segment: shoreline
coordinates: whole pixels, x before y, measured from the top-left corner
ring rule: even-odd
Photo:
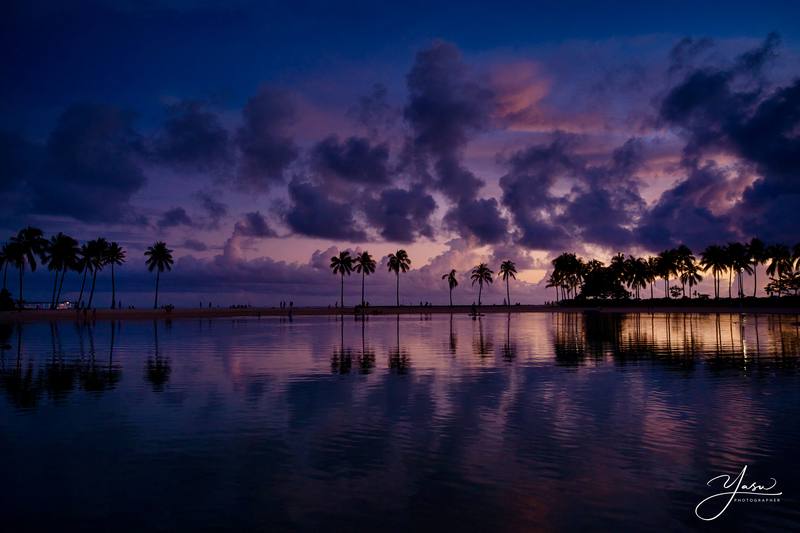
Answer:
[[[0,322],[25,322],[74,320],[157,320],[267,317],[289,317],[289,310],[276,307],[251,307],[247,308],[178,308],[168,311],[161,309],[97,309],[92,311],[60,310],[38,310],[6,311],[0,312]],[[705,314],[775,314],[800,315],[800,306],[722,305],[661,305],[580,306],[576,305],[517,305],[509,307],[498,305],[484,305],[479,308],[480,314],[535,313],[580,313],[587,312],[610,313],[682,313]],[[416,306],[380,306],[366,308],[366,314],[370,316],[380,316],[432,314],[470,314],[471,305],[445,306],[424,307]],[[352,307],[345,308],[343,314],[341,309],[325,307],[295,307],[290,316],[353,316],[359,313]]]

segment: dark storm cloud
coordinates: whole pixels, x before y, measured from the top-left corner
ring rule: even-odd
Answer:
[[[769,35],[761,46],[739,56],[732,67],[725,69],[703,69],[692,71],[666,95],[660,109],[660,118],[668,124],[679,128],[687,135],[685,165],[690,171],[699,165],[697,161],[706,154],[722,151],[736,156],[753,166],[759,177],[744,192],[742,200],[731,209],[731,220],[740,234],[792,240],[796,238],[796,228],[800,222],[800,211],[790,206],[800,204],[800,81],[795,81],[787,86],[767,89],[760,78],[764,67],[775,54],[780,40],[776,35]],[[756,86],[747,82],[754,78],[760,79]],[[668,194],[665,201],[676,195]]]
[[[244,189],[257,192],[267,190],[271,184],[282,182],[288,166],[298,157],[299,150],[286,131],[294,118],[294,105],[288,93],[264,86],[255,96],[250,99],[243,110],[243,124],[236,134],[236,143],[240,152],[240,166],[237,177],[238,184]]]
[[[383,190],[378,197],[368,200],[365,209],[367,220],[378,229],[381,236],[388,241],[408,243],[413,241],[420,237],[433,238],[433,229],[430,223],[430,218],[436,207],[436,203],[432,196],[426,193],[421,185],[415,185],[408,190],[396,188],[391,188]]]
[[[445,215],[444,222],[449,228],[459,231],[464,235],[474,236],[481,244],[492,244],[506,240],[508,230],[507,221],[500,215],[499,204],[495,198],[484,199],[464,200],[458,204]]]
[[[635,236],[631,229],[645,206],[638,189],[638,181],[634,174],[644,162],[641,141],[632,138],[611,153],[607,163],[590,165],[577,152],[581,140],[562,134],[557,134],[549,144],[532,146],[513,155],[508,161],[509,171],[500,181],[505,205],[513,215],[518,227],[520,244],[533,249],[559,249],[577,241],[613,247],[622,247],[632,244]],[[554,190],[556,184],[573,183],[567,192],[557,195]]]
[[[307,182],[303,182],[294,178],[289,184],[289,193],[291,204],[285,218],[287,224],[296,233],[312,237],[316,237],[362,241],[366,239],[366,235],[363,230],[359,229],[354,217],[353,208],[348,204],[331,199],[324,188]]]
[[[154,142],[155,155],[162,162],[182,168],[187,168],[199,171],[218,171],[230,165],[232,161],[232,151],[228,132],[222,125],[217,115],[207,109],[202,102],[186,101],[168,107],[168,117]]]
[[[336,178],[346,181],[365,185],[384,184],[389,183],[389,172],[388,168],[389,154],[389,146],[384,143],[372,146],[367,138],[351,137],[342,142],[335,136],[331,136],[316,144],[311,150],[311,163],[314,170],[323,176]]]
[[[15,134],[0,131],[0,177],[0,192],[7,193],[17,190],[34,174],[38,161],[41,156],[42,148]]]
[[[234,236],[262,238],[276,237],[277,235],[260,212],[250,212],[245,214],[243,219],[237,222],[234,227]]]
[[[708,206],[714,204],[725,188],[726,178],[715,165],[709,164],[701,168],[693,168],[687,177],[674,187],[664,192],[658,201],[642,219],[637,230],[638,238],[643,245],[652,249],[659,249],[684,243],[694,248],[700,248],[714,242],[725,242],[737,238],[730,229],[730,221],[726,215],[715,215]]]
[[[73,105],[61,115],[46,144],[45,162],[41,172],[30,181],[32,210],[38,213],[70,216],[85,222],[112,222],[131,221],[136,218],[129,203],[131,197],[143,187],[146,181],[139,162],[143,152],[141,136],[134,130],[132,114],[110,106],[87,104]]]
[[[164,212],[159,219],[157,223],[160,228],[168,228],[180,226],[192,226],[193,222],[191,218],[187,213],[185,209],[181,207],[175,207]]]

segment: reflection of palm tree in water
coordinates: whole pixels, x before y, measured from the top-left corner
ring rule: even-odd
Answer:
[[[74,364],[64,362],[62,346],[57,322],[50,322],[52,358],[47,365],[45,371],[45,386],[49,395],[56,399],[61,399],[74,389],[76,374],[76,369]]]
[[[94,327],[86,323],[85,326],[88,332],[89,346],[89,359],[80,366],[79,373],[79,377],[82,389],[92,392],[100,392],[114,387],[108,380],[105,369],[96,364],[96,352],[94,334]],[[83,353],[80,360],[84,360]]]
[[[484,338],[483,329],[482,318],[478,317],[477,319],[478,329],[478,338],[473,340],[473,348],[475,354],[481,357],[485,357],[489,355],[494,345],[489,337]]]
[[[338,348],[334,348],[331,358],[331,369],[332,373],[341,374],[347,374],[350,372],[352,365],[352,350],[344,347],[344,316],[340,321],[340,345]]]
[[[362,349],[359,358],[359,371],[363,374],[369,374],[375,365],[375,360],[376,358],[374,350],[367,348],[365,340],[365,324],[368,316],[364,315],[361,320],[362,338]]]
[[[410,367],[410,358],[408,352],[401,348],[400,339],[400,317],[398,313],[396,316],[396,348],[389,350],[389,365],[390,371],[400,374],[404,374],[407,373]]]
[[[2,386],[6,391],[11,401],[16,407],[23,408],[32,408],[37,405],[41,392],[41,380],[34,376],[34,370],[32,361],[28,362],[27,366],[23,369],[22,360],[22,325],[17,323],[17,354],[16,363],[12,369],[5,369],[5,364],[3,365],[2,378]],[[5,346],[8,343],[0,339],[1,343]],[[9,331],[8,335],[9,339],[11,334]]]
[[[158,320],[153,320],[154,336],[154,357],[148,357],[145,369],[145,379],[151,383],[154,391],[158,392],[163,391],[165,385],[168,381],[171,373],[171,367],[168,359],[160,357],[158,334]]]
[[[453,314],[451,312],[450,316],[449,327],[449,346],[451,354],[455,355],[457,351],[457,339],[454,328],[453,318]]]
[[[509,362],[513,361],[516,357],[516,345],[511,343],[510,338],[510,327],[511,313],[507,313],[506,329],[506,333],[505,342],[502,348],[502,353],[503,359]]]

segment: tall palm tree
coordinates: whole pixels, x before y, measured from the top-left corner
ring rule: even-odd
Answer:
[[[108,241],[104,238],[99,238],[89,241],[87,245],[90,251],[89,259],[93,276],[88,303],[88,307],[91,308],[93,301],[93,295],[95,290],[96,284],[97,273],[104,268],[106,261],[106,255],[109,245]]]
[[[516,279],[516,275],[517,271],[514,263],[510,260],[506,260],[501,263],[499,271],[503,279],[506,283],[507,287],[507,306],[511,306],[509,283],[509,278]]]
[[[676,264],[676,272],[675,272],[682,284],[682,295],[686,297],[685,288],[686,283],[682,280],[689,278],[683,275],[686,271],[694,269],[695,257],[690,248],[684,244],[682,244],[674,251]]]
[[[54,281],[51,302],[51,309],[55,309],[59,300],[65,274],[73,265],[76,259],[78,250],[78,242],[73,238],[60,232],[51,237],[46,252],[46,261],[48,265],[48,270],[54,273]]]
[[[343,292],[344,276],[347,275],[349,276],[353,270],[353,259],[350,255],[349,251],[341,251],[338,256],[332,256],[330,266],[334,275],[341,275],[341,289],[340,306],[343,312],[344,305],[343,298]]]
[[[685,266],[680,275],[680,280],[683,285],[689,284],[689,297],[691,298],[693,287],[699,284],[703,278],[699,271],[700,269],[696,263],[692,262]]]
[[[737,286],[739,299],[743,297],[744,287],[741,273],[745,272],[749,274],[753,274],[753,268],[751,264],[751,258],[748,251],[747,245],[736,242],[732,242],[727,247],[727,252],[730,269],[737,273]],[[730,292],[730,284],[729,286],[729,294]]]
[[[701,254],[701,267],[703,271],[711,270],[714,280],[715,299],[719,299],[720,274],[726,271],[727,267],[727,263],[726,252],[723,246],[716,245],[709,245]]]
[[[442,275],[442,279],[444,280],[446,279],[449,287],[449,291],[450,307],[454,306],[453,305],[452,298],[452,292],[454,288],[458,286],[458,281],[456,275],[456,271],[457,270],[453,269],[447,274]]]
[[[678,260],[677,250],[672,249],[668,250],[665,250],[658,254],[657,259],[657,265],[658,275],[665,281],[665,297],[670,299],[669,284],[669,280],[672,275],[677,275],[679,265]]]
[[[78,298],[78,304],[81,304],[86,282],[87,274],[91,270],[92,266],[91,255],[92,257],[92,251],[87,242],[80,246],[78,251],[76,260],[72,269],[82,275],[81,287]]]
[[[396,273],[396,304],[399,308],[399,276],[401,272],[406,273],[410,268],[411,262],[406,251],[401,249],[393,254],[389,254],[387,262],[388,271]]]
[[[747,252],[752,263],[754,284],[753,297],[756,298],[758,284],[757,281],[757,269],[759,265],[763,265],[768,259],[767,252],[767,248],[763,241],[757,238],[752,238],[750,242],[747,245]]]
[[[780,280],[788,273],[792,271],[793,264],[791,250],[785,245],[780,244],[767,247],[767,253],[769,260],[766,271],[769,276],[776,278]]]
[[[355,271],[362,274],[362,282],[361,305],[363,308],[365,304],[365,276],[373,274],[375,272],[377,264],[373,257],[366,251],[363,251],[355,257],[354,261],[355,265]]]
[[[5,290],[7,287],[7,271],[10,260],[8,252],[8,243],[3,243],[0,247],[0,266],[3,270],[3,289]]]
[[[472,269],[471,277],[473,287],[476,281],[479,285],[478,305],[481,305],[482,288],[484,283],[493,284],[493,272],[484,262]]]
[[[105,251],[104,263],[111,266],[112,296],[111,309],[115,309],[116,307],[115,273],[115,266],[120,266],[126,261],[126,251],[116,242],[111,242],[107,249]]]
[[[170,272],[174,262],[172,255],[172,250],[168,249],[166,243],[162,241],[158,241],[148,248],[144,253],[146,259],[146,265],[149,272],[157,271],[155,296],[154,305],[154,309],[158,309],[158,297],[160,277],[160,273],[166,270]]]
[[[19,231],[17,235],[11,238],[13,262],[19,271],[19,303],[21,308],[24,302],[23,293],[23,279],[26,263],[32,272],[36,270],[37,266],[37,258],[42,261],[47,245],[47,241],[44,237],[41,229],[29,226]]]
[[[650,285],[651,299],[654,299],[654,284],[656,280],[657,276],[658,268],[658,259],[655,257],[649,256],[646,261],[647,265],[647,283]]]

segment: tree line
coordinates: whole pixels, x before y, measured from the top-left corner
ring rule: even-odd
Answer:
[[[127,251],[116,242],[110,242],[104,238],[93,239],[81,244],[78,240],[61,232],[47,238],[41,229],[29,226],[20,230],[0,246],[0,267],[3,271],[3,287],[0,299],[13,307],[13,302],[7,287],[7,279],[9,266],[17,269],[19,277],[19,293],[17,303],[20,309],[24,307],[24,275],[26,270],[36,271],[38,265],[46,266],[53,275],[53,284],[49,308],[56,309],[60,301],[66,275],[70,272],[77,273],[81,279],[79,295],[76,303],[77,307],[92,308],[98,274],[109,266],[111,274],[111,309],[117,308],[115,268],[125,264],[127,257]],[[170,271],[174,263],[172,252],[163,241],[158,241],[144,251],[146,266],[150,272],[156,271],[156,285],[154,301],[154,309],[158,308],[158,297],[160,274],[165,271]],[[84,307],[84,293],[88,296]],[[87,282],[90,278],[90,285],[87,289]]]
[[[354,256],[348,251],[343,251],[331,258],[330,267],[333,274],[341,277],[339,306],[344,307],[344,278],[355,272],[361,275],[361,307],[366,306],[365,293],[365,283],[366,277],[374,273],[378,264],[368,251],[362,251]],[[389,272],[393,272],[396,277],[396,306],[400,307],[400,274],[408,271],[411,267],[411,261],[406,251],[402,249],[388,255],[386,265]],[[492,284],[494,280],[494,271],[490,269],[486,263],[481,263],[473,268],[470,274],[472,285],[478,284],[478,305],[481,305],[482,290],[484,285]],[[510,294],[510,279],[516,279],[517,270],[514,261],[506,260],[501,263],[498,274],[506,284],[507,295],[506,300],[507,305],[511,305]],[[450,307],[453,306],[452,292],[458,285],[457,273],[455,269],[441,276],[448,283]]]
[[[553,269],[545,285],[556,290],[556,300],[581,299],[620,299],[634,297],[640,299],[642,290],[650,289],[650,299],[654,298],[654,284],[659,280],[663,281],[665,298],[692,298],[693,290],[703,279],[703,274],[710,272],[713,282],[715,300],[720,298],[721,286],[727,274],[728,281],[728,298],[733,299],[733,278],[736,274],[736,293],[739,298],[745,298],[744,273],[753,277],[753,298],[757,294],[758,283],[757,269],[761,265],[767,264],[766,272],[770,279],[763,289],[770,296],[797,295],[800,288],[800,243],[791,248],[783,244],[767,245],[757,237],[746,243],[732,242],[725,245],[714,244],[706,247],[697,258],[686,244],[663,251],[656,256],[646,257],[626,256],[620,253],[613,257],[608,265],[595,259],[586,261],[571,253],[563,253],[552,261]],[[670,286],[671,281],[677,281],[680,285]]]

